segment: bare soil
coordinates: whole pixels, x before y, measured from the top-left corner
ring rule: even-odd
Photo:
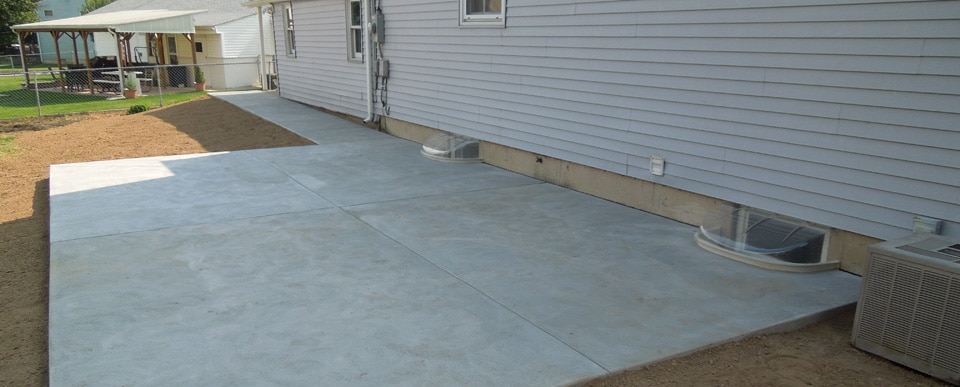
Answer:
[[[220,100],[205,98],[139,114],[103,113],[0,121],[0,137],[16,136],[14,140],[0,151],[0,386],[38,386],[47,384],[47,317],[49,255],[48,228],[48,166],[53,164],[152,156],[305,145],[311,142]],[[855,349],[849,343],[853,318],[852,310],[825,322],[794,332],[753,337],[626,372],[587,382],[588,386],[692,385],[737,386],[797,385],[870,386],[943,385],[939,381]]]

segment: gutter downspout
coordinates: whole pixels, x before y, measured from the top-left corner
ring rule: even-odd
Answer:
[[[269,88],[266,70],[265,55],[265,50],[262,5],[258,5],[257,8],[258,19],[259,37],[260,71],[261,89],[268,92]]]
[[[370,17],[370,7],[369,0],[363,0],[361,3],[362,10],[363,36],[364,54],[366,75],[367,99],[366,103],[367,111],[367,116],[362,122],[367,123],[373,121],[375,117],[373,100],[374,88],[373,64],[374,62],[372,46],[371,31],[372,27]],[[380,28],[378,26],[373,28]]]

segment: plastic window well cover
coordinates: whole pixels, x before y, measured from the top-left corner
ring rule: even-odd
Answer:
[[[764,211],[740,206],[720,205],[706,216],[697,235],[698,244],[708,250],[739,261],[776,270],[797,271],[810,271],[825,270],[838,267],[839,262],[829,262],[823,259],[827,229],[807,222]],[[799,269],[805,266],[809,268]]]
[[[474,139],[458,135],[447,133],[442,133],[429,137],[424,143],[421,151],[422,155],[430,159],[441,161],[466,163],[475,162],[481,162],[479,147],[479,142]]]

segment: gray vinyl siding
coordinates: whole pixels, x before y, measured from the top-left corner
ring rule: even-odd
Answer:
[[[392,61],[388,95],[389,116],[396,118],[784,214],[879,238],[894,238],[909,234],[914,214],[946,219],[944,234],[960,235],[960,1],[821,1],[730,0],[564,1],[508,0],[506,28],[460,28],[457,0],[399,0],[382,2],[386,23],[385,57]],[[665,175],[659,178],[648,173],[650,155],[666,157]],[[329,31],[342,35],[342,14],[328,21],[341,24]],[[333,95],[305,102],[323,105],[330,103]],[[314,1],[307,4],[337,4],[342,2]]]
[[[293,1],[293,6],[297,57],[286,56],[283,19],[279,7],[288,3],[278,3],[274,15],[274,27],[277,56],[280,91],[282,97],[308,104],[319,106],[338,112],[365,117],[365,95],[366,85],[363,63],[347,61],[345,1]]]

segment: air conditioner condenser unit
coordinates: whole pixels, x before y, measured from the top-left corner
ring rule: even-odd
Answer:
[[[954,384],[960,384],[960,242],[930,234],[925,234],[871,245],[853,329],[852,340],[855,347],[891,360]]]

